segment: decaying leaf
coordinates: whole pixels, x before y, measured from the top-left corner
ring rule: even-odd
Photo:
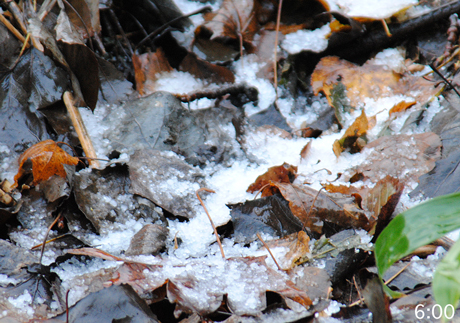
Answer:
[[[360,174],[375,183],[387,175],[397,179],[404,184],[410,181],[416,181],[418,177],[430,171],[435,166],[435,162],[440,158],[441,141],[438,135],[431,132],[426,133],[410,135],[395,135],[382,137],[368,144],[363,148],[362,153],[368,153],[366,161],[354,168],[350,178],[345,178],[346,181],[356,174]]]
[[[389,114],[390,115],[392,115],[394,113],[401,112],[406,110],[416,104],[416,102],[414,101],[409,102],[403,101],[401,101],[390,109]]]
[[[311,76],[311,84],[315,95],[322,91],[325,94],[330,105],[334,107],[332,93],[334,88],[339,82],[345,86],[346,90],[346,95],[349,100],[352,107],[356,107],[363,102],[365,98],[371,98],[375,100],[385,97],[397,95],[412,95],[415,101],[422,104],[428,101],[430,97],[437,94],[438,90],[434,87],[432,83],[419,76],[415,76],[409,73],[399,74],[390,69],[386,69],[381,65],[377,65],[371,60],[367,61],[364,65],[360,66],[333,56],[329,56],[321,59]]]
[[[72,157],[58,146],[57,143],[50,139],[38,143],[26,150],[19,158],[19,169],[14,178],[15,182],[12,186],[17,187],[19,179],[28,172],[24,167],[25,162],[30,159],[32,163],[32,167],[33,181],[32,185],[36,185],[54,175],[58,175],[64,179],[67,175],[63,165],[77,165],[80,160],[76,157]]]
[[[289,203],[289,206],[292,212],[302,223],[310,231],[318,234],[322,234],[324,221],[330,222],[345,228],[362,228],[366,230],[370,230],[371,224],[365,213],[355,202],[354,198],[340,195],[330,196],[324,193],[315,190],[305,186],[301,186],[293,184],[275,183],[270,184],[278,190]]]
[[[133,54],[132,59],[135,73],[136,87],[140,94],[144,95],[152,93],[155,91],[155,83],[160,73],[172,71],[172,68],[169,63],[161,47],[160,47],[153,53],[146,53],[139,55],[135,53]]]
[[[260,5],[258,0],[246,0],[242,1],[226,0],[222,4],[217,12],[205,15],[206,22],[195,29],[195,38],[201,39],[201,41],[208,40],[216,43],[225,44],[227,47],[231,43],[234,50],[239,51],[244,47],[251,48],[251,43],[255,34],[259,28],[257,16]]]
[[[297,176],[297,166],[294,166],[287,163],[282,164],[284,165],[270,167],[267,172],[262,175],[258,176],[255,182],[248,187],[247,192],[253,193],[259,191],[263,187],[271,182],[280,183],[292,183]],[[262,192],[262,197],[268,196],[272,194]]]
[[[346,131],[342,138],[334,142],[333,147],[334,154],[339,157],[341,153],[349,148],[351,153],[356,153],[360,151],[364,147],[368,140],[365,137],[366,133],[369,128],[368,119],[363,109],[361,114]]]

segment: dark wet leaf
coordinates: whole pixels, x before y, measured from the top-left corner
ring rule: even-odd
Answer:
[[[249,122],[254,125],[257,126],[272,125],[284,130],[290,132],[291,130],[284,117],[276,108],[274,104],[271,104],[268,108],[257,113],[249,117]]]
[[[8,297],[16,298],[27,292],[31,296],[35,295],[42,298],[48,306],[52,302],[53,293],[50,285],[56,277],[55,273],[50,273],[48,266],[43,266],[37,263],[38,259],[28,251],[20,247],[14,245],[4,240],[0,240],[0,273],[15,281],[15,283],[0,284],[0,297],[7,301]]]
[[[221,84],[228,83],[232,83],[236,80],[232,71],[225,67],[210,63],[197,57],[196,53],[191,53],[189,52],[184,58],[177,69],[180,71],[188,72],[193,75],[197,78],[207,81],[210,83]]]
[[[389,297],[384,293],[380,279],[378,275],[367,272],[367,270],[362,270],[359,274],[360,281],[363,288],[361,291],[365,303],[369,309],[372,313],[373,317],[373,323],[388,323],[392,322],[392,317],[391,312],[389,307],[390,303]]]
[[[69,309],[69,323],[108,323],[119,322],[142,323],[155,323],[159,322],[145,302],[136,293],[130,285],[115,285],[91,294],[80,301]],[[61,320],[66,318],[66,313],[56,317]]]
[[[279,195],[273,195],[259,199],[231,205],[228,205],[231,210],[230,215],[231,215],[234,229],[235,240],[238,241],[248,243],[257,239],[256,233],[265,233],[282,237],[292,233],[302,230],[302,224],[292,213],[286,200]]]
[[[0,135],[2,142],[15,151],[22,152],[32,143],[48,138],[43,118],[37,110],[51,105],[61,100],[63,92],[67,89],[68,83],[68,79],[65,71],[55,65],[53,61],[42,53],[34,48],[23,55],[12,72],[1,74],[0,101]]]
[[[410,196],[414,197],[421,194],[425,197],[434,197],[456,192],[460,190],[459,180],[460,174],[459,162],[460,155],[460,151],[457,151],[450,154],[448,158],[437,161],[434,169],[428,173],[420,177],[420,183],[414,191],[410,193]]]
[[[93,111],[96,107],[100,85],[99,76],[99,68],[98,61],[95,54],[86,45],[75,43],[71,44],[64,42],[59,42],[59,46],[70,68],[73,72],[78,80],[83,97],[88,107]]]

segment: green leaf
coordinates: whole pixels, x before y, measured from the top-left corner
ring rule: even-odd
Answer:
[[[446,307],[448,305],[452,305],[454,310],[456,309],[460,298],[460,239],[451,248],[449,251],[438,265],[435,273],[433,279],[432,287],[435,299],[437,304],[441,305],[442,309],[446,309],[446,314],[450,317],[452,308]]]
[[[378,270],[381,277],[394,262],[409,254],[419,247],[426,245],[452,231],[460,227],[460,192],[437,197],[416,206],[396,216],[382,232],[379,236],[375,244],[375,257]]]

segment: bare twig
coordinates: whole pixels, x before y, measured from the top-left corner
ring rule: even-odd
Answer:
[[[141,46],[147,41],[151,38],[154,37],[159,34],[169,26],[174,23],[184,18],[185,18],[201,13],[212,11],[212,9],[210,6],[206,6],[190,13],[176,18],[168,22],[155,30],[146,37],[139,42],[135,48],[135,50],[139,48]]]
[[[0,21],[6,26],[8,30],[14,34],[22,43],[25,43],[25,39],[23,35],[9,22],[9,20],[4,17],[3,14],[0,14]],[[27,46],[29,46],[28,44]]]
[[[62,214],[58,214],[54,221],[52,223],[48,228],[46,233],[45,234],[41,248],[41,253],[39,261],[40,266],[42,264],[42,260],[46,243],[48,235],[52,228],[57,222],[61,215]]]
[[[275,42],[274,53],[274,60],[273,64],[274,72],[274,85],[276,97],[275,99],[275,103],[278,97],[277,84],[277,77],[278,79],[277,70],[277,61],[278,41],[278,37],[280,24],[280,20],[283,0],[279,0],[279,4],[278,8],[276,26]]]
[[[73,102],[73,98],[72,94],[68,91],[66,91],[63,96],[63,99],[70,117],[73,125],[76,131],[84,152],[85,152],[86,156],[92,158],[89,161],[90,166],[97,168],[99,167],[99,162],[98,164],[96,153],[93,146],[91,141],[78,109],[74,106]]]
[[[196,191],[196,195],[200,202],[204,210],[207,215],[210,222],[214,231],[218,245],[219,245],[220,249],[223,259],[225,259],[225,256],[223,248],[216,228],[212,220],[211,216],[210,216],[206,207],[199,194],[199,192],[204,191],[212,193],[216,193],[213,190],[205,188],[201,188]]]
[[[258,232],[257,234],[256,234],[259,239],[263,244],[265,248],[266,248],[273,260],[279,270],[282,271],[282,269],[275,258],[271,251],[266,243],[260,235]]]
[[[384,284],[386,285],[390,283],[392,281],[398,276],[406,269],[408,268],[408,267],[411,263],[412,262],[408,262],[405,266],[396,273],[390,278],[387,280],[386,280]]]

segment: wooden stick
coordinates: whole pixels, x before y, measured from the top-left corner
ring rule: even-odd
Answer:
[[[82,119],[79,110],[74,106],[73,102],[73,98],[72,94],[68,91],[66,91],[63,96],[63,99],[70,117],[73,125],[76,131],[84,152],[87,157],[92,158],[97,158],[97,156],[90,138]],[[94,168],[99,168],[100,166],[99,162],[95,159],[88,159],[89,165]]]
[[[223,259],[225,259],[225,255],[224,252],[220,239],[218,235],[217,230],[212,220],[211,216],[210,216],[204,203],[199,195],[199,192],[204,191],[212,193],[216,193],[213,190],[205,188],[201,188],[196,191],[196,195],[205,211],[211,224],[215,234],[217,242],[220,248],[220,249]]]
[[[23,35],[9,22],[9,20],[4,17],[3,14],[0,14],[0,21],[6,26],[9,31],[13,33],[15,37],[19,39],[22,43],[25,43],[25,39]],[[29,47],[28,43],[27,45],[26,44],[27,48]]]
[[[256,233],[257,236],[269,253],[273,260],[276,265],[281,272],[283,270],[280,266],[276,260],[276,258],[274,256],[266,243],[260,235],[259,233]]]

